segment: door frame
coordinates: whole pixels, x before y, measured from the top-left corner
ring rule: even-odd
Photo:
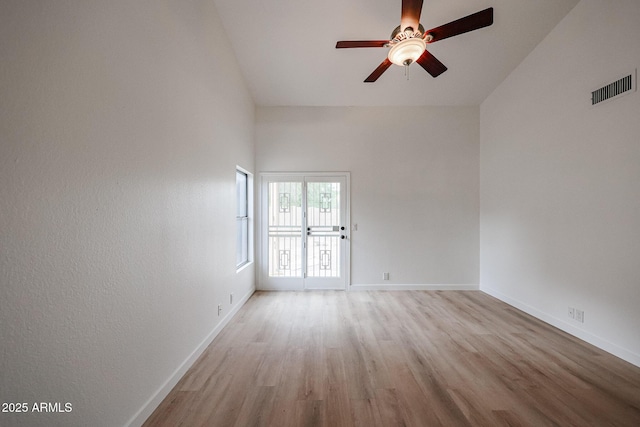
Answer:
[[[274,181],[286,181],[287,177],[294,181],[305,182],[305,178],[321,177],[322,178],[337,177],[345,180],[345,225],[346,237],[342,255],[343,263],[342,274],[344,278],[344,286],[335,290],[349,290],[351,285],[350,277],[351,263],[350,265],[351,238],[350,213],[350,172],[319,172],[312,171],[308,172],[259,172],[260,185],[258,193],[258,217],[256,230],[258,234],[257,279],[257,290],[292,291],[314,290],[305,288],[305,278],[283,278],[279,281],[287,284],[275,286],[269,281],[268,270],[268,238],[267,201],[268,183]],[[305,232],[301,241],[305,241]]]

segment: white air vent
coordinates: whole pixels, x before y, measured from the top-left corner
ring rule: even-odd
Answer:
[[[637,70],[633,70],[635,71],[618,80],[592,92],[591,100],[592,106],[608,100],[614,99],[629,93],[636,91]]]

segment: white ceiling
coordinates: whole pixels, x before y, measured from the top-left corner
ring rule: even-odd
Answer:
[[[489,7],[494,7],[494,22],[492,26],[454,37],[429,45],[429,51],[449,68],[445,73],[434,79],[415,63],[410,68],[410,80],[406,80],[402,67],[393,66],[374,83],[362,82],[386,58],[387,48],[335,49],[337,40],[387,39],[400,20],[401,0],[214,0],[229,39],[255,102],[260,106],[414,106],[437,105],[479,105],[559,22],[577,4],[579,0],[424,0],[421,22],[427,30]]]

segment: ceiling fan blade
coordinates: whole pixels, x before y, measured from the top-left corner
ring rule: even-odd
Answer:
[[[345,48],[356,48],[379,47],[383,47],[389,43],[389,40],[365,40],[361,41],[338,41],[336,45],[336,49]]]
[[[492,25],[493,21],[493,8],[491,7],[486,9],[451,22],[425,32],[434,38],[429,42],[431,43],[471,31]]]
[[[418,58],[416,62],[422,66],[431,76],[435,78],[447,70],[447,67],[428,51],[426,49],[425,52]]]
[[[414,31],[418,31],[423,0],[402,0],[402,4],[401,23],[400,27],[401,31],[405,31],[406,27],[411,27]]]
[[[374,82],[392,65],[391,61],[387,58],[386,57],[384,61],[363,81],[369,83]]]

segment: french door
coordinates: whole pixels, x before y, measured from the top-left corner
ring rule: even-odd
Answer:
[[[301,174],[262,174],[261,203],[261,229],[260,288],[275,290],[334,289],[346,289],[349,278],[349,230],[348,193],[349,173],[315,174]]]

